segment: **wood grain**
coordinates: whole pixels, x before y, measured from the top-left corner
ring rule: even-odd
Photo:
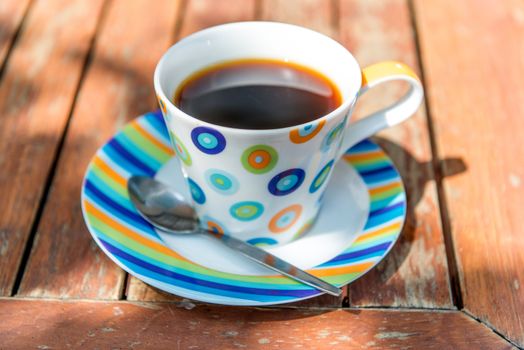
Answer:
[[[468,168],[464,174],[443,179],[451,235],[453,239],[465,309],[520,345],[524,347],[524,269],[524,228],[522,224],[524,201],[524,140],[522,136],[524,129],[524,4],[520,1],[416,1],[415,14],[428,89],[427,94],[434,124],[436,141],[441,157],[459,157],[464,159]],[[445,175],[450,169],[444,165],[442,170]]]
[[[30,2],[30,0],[3,0],[0,4],[0,67],[2,66],[11,46],[12,46],[15,35],[19,29]]]
[[[361,279],[350,285],[350,305],[359,306],[417,307],[432,308],[453,308],[450,290],[445,249],[440,221],[439,210],[425,108],[421,107],[416,115],[403,124],[379,133],[376,139],[392,158],[400,172],[406,187],[408,202],[408,214],[405,226],[399,240],[386,258],[374,269]],[[384,60],[396,60],[406,63],[417,71],[419,67],[408,5],[405,0],[370,1],[365,0],[340,1],[340,21],[341,41],[355,56],[362,67]],[[366,93],[357,103],[355,120],[396,100],[404,93],[405,86],[399,84],[391,83]]]
[[[152,109],[155,103],[152,79],[154,67],[172,38],[179,3],[167,0],[151,2],[144,0],[117,0],[111,2],[96,43],[93,59],[81,88],[50,192],[35,239],[33,249],[20,288],[19,295],[71,298],[92,298],[115,299],[120,297],[125,274],[98,248],[85,227],[80,207],[80,193],[82,179],[89,161],[97,149],[118,129],[131,119]]]
[[[334,38],[339,34],[336,27],[337,15],[333,1],[317,0],[262,0],[259,18],[262,20],[276,21],[294,24],[312,29]]]
[[[226,6],[216,6],[217,2],[213,0],[189,0],[186,5],[181,28],[178,40],[192,33],[205,28],[223,23],[239,21],[244,21],[253,20],[255,15],[255,0],[242,0],[228,1]],[[182,299],[179,297],[165,293],[144,283],[130,275],[126,293],[127,300],[162,301],[178,301]]]
[[[0,295],[11,295],[13,286],[26,243],[30,233],[57,147],[68,119],[87,51],[94,32],[102,4],[102,0],[96,0],[89,3],[82,1],[53,0],[34,3],[4,71],[4,75],[0,87],[0,112],[2,123],[0,134],[0,192],[3,196],[0,205]],[[21,10],[15,11],[14,16]]]
[[[0,305],[0,319],[10,321],[0,323],[1,347],[8,349],[63,349],[67,348],[76,349],[131,349],[135,348],[160,349],[323,349],[430,349],[512,349],[513,347],[486,327],[459,312],[384,311],[355,309],[330,311],[322,310],[288,310],[249,308],[233,308],[203,305],[160,303],[45,301],[1,300]]]
[[[255,0],[230,0],[220,3],[210,0],[188,0],[185,13],[182,27],[181,27],[178,39],[184,38],[186,36],[200,30],[213,26],[226,23],[253,20],[255,15]]]

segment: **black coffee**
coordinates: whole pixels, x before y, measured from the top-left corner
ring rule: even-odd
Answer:
[[[196,118],[210,123],[229,127],[247,129],[271,129],[291,126],[309,122],[325,115],[337,108],[341,103],[340,93],[336,86],[326,77],[313,69],[296,64],[277,60],[255,59],[247,59],[218,64],[207,68],[194,74],[184,81],[175,93],[174,102],[182,111]]]

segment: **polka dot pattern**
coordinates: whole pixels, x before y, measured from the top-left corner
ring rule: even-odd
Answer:
[[[232,195],[236,193],[239,188],[239,184],[236,178],[231,174],[225,171],[217,169],[210,169],[205,172],[205,177],[206,181],[210,188],[221,194],[226,195]]]
[[[166,106],[164,102],[159,95],[157,95],[157,99],[162,112],[164,116],[166,115],[167,111]]]
[[[206,215],[202,217],[200,221],[202,226],[202,227],[215,234],[219,236],[221,236],[227,233],[224,225],[222,224],[214,218],[211,217]]]
[[[278,154],[276,150],[272,147],[265,145],[255,145],[250,147],[244,151],[241,157],[241,161],[244,168],[248,171],[255,174],[263,174],[268,172],[272,170],[276,165],[278,161]]]
[[[175,152],[178,156],[183,162],[186,166],[191,166],[192,164],[192,160],[190,155],[187,149],[182,142],[174,133],[170,132],[171,138],[174,145]]]
[[[318,173],[315,177],[311,184],[309,188],[309,192],[312,193],[316,192],[325,182],[333,166],[334,162],[334,160],[332,160],[326,164]]]
[[[191,132],[191,138],[194,144],[198,149],[204,153],[212,155],[218,154],[224,150],[226,146],[226,140],[222,134],[216,130],[208,127],[195,127]]]
[[[295,224],[300,217],[302,210],[302,206],[298,204],[294,204],[280,211],[273,217],[269,223],[269,230],[274,233],[281,233],[285,231]]]
[[[345,119],[344,121],[340,123],[330,130],[323,140],[321,147],[321,151],[325,153],[326,152],[331,148],[331,145],[335,143],[342,134],[343,129],[345,124]]]
[[[291,142],[298,144],[304,143],[310,140],[316,136],[321,130],[325,124],[325,120],[321,120],[320,122],[316,123],[311,123],[306,125],[302,127],[296,128],[291,131],[289,135]]]
[[[230,211],[231,216],[238,220],[243,221],[251,221],[256,219],[260,217],[264,212],[264,208],[262,204],[258,202],[252,201],[242,201],[244,202],[239,202],[231,206]]]
[[[293,192],[300,187],[304,180],[305,176],[304,170],[297,168],[287,170],[278,174],[272,178],[268,185],[268,189],[270,193],[276,196],[282,196],[287,195]]]
[[[199,185],[193,180],[190,178],[188,178],[189,187],[191,195],[194,201],[198,204],[204,204],[206,201],[206,197],[203,191]]]
[[[253,238],[248,240],[247,243],[258,246],[265,246],[274,245],[278,243],[279,242],[274,239],[265,237],[261,237],[257,238]]]

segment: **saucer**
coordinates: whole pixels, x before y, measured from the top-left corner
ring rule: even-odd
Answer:
[[[133,175],[151,176],[170,184],[189,198],[188,192],[170,146],[169,138],[161,113],[157,111],[135,119],[97,151],[86,172],[82,189],[82,210],[89,231],[100,248],[119,266],[144,282],[169,293],[204,302],[231,305],[266,305],[292,302],[321,295],[320,291],[280,275],[223,246],[218,240],[204,235],[176,236],[158,232],[137,213],[129,199],[126,187],[127,178]],[[366,140],[352,147],[335,168],[324,197],[324,204],[317,219],[303,236],[288,244],[276,247],[260,246],[276,255],[339,287],[358,279],[384,258],[400,234],[406,214],[406,196],[400,176],[387,155],[373,142]]]

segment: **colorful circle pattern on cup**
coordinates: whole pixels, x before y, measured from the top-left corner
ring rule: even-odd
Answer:
[[[302,212],[302,206],[298,204],[294,204],[280,211],[270,220],[269,225],[269,230],[274,233],[281,233],[285,231],[295,224],[299,218]]]
[[[160,106],[162,112],[164,116],[165,116],[167,112],[165,103],[163,101],[160,97],[161,96],[157,95],[157,99]]]
[[[192,162],[191,156],[190,155],[187,149],[182,142],[174,133],[170,132],[171,137],[174,144],[175,151],[179,158],[183,161],[186,166],[191,166]]]
[[[225,226],[215,219],[209,216],[206,215],[201,218],[201,223],[204,228],[213,233],[214,233],[219,236],[226,234],[226,231]]]
[[[248,148],[244,151],[241,157],[241,161],[244,168],[248,171],[255,174],[263,174],[268,172],[272,170],[276,165],[278,161],[278,153],[274,148],[267,145],[255,145]]]
[[[252,201],[242,201],[244,202],[239,202],[231,206],[230,211],[231,216],[238,220],[243,221],[251,221],[256,219],[260,217],[264,212],[264,208],[262,204],[258,202]]]
[[[318,134],[325,124],[325,120],[321,120],[320,122],[316,123],[311,123],[306,125],[302,127],[296,128],[291,131],[289,135],[290,139],[293,143],[299,144],[304,143],[310,140]]]
[[[237,192],[239,188],[239,184],[236,178],[231,174],[225,171],[217,169],[208,169],[205,173],[205,177],[206,181],[210,188],[221,194],[226,195],[231,195]]]
[[[195,181],[190,178],[188,178],[189,187],[191,195],[193,199],[196,203],[201,204],[205,203],[206,199],[206,197],[203,191],[200,187]]]
[[[321,151],[325,153],[329,150],[331,146],[341,135],[345,124],[345,119],[344,121],[338,124],[329,131],[322,142],[321,149]]]
[[[275,239],[270,238],[266,237],[259,237],[257,238],[253,238],[248,240],[247,243],[258,246],[265,246],[274,245],[278,243]]]
[[[195,127],[191,132],[191,137],[193,142],[198,149],[204,153],[213,155],[217,154],[221,152],[225,149],[226,145],[226,140],[222,134],[216,130],[208,127]]]
[[[273,177],[270,181],[268,185],[268,189],[270,193],[276,196],[282,196],[287,195],[293,192],[300,187],[303,182],[305,177],[305,171],[299,168],[294,168],[282,172]]]
[[[309,188],[309,192],[312,193],[316,192],[325,182],[333,166],[334,162],[334,160],[332,160],[326,164],[319,172],[315,177],[311,184]]]

